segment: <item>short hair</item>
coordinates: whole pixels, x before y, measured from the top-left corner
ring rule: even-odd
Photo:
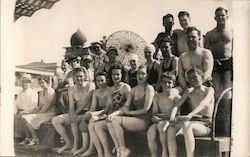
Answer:
[[[154,53],[155,51],[155,46],[153,44],[149,44],[145,46],[144,51],[145,53],[145,49],[149,49],[150,51]]]
[[[178,18],[179,18],[186,15],[189,19],[190,18],[190,14],[186,11],[180,11],[178,14]]]
[[[162,20],[164,20],[166,18],[172,18],[174,21],[174,16],[171,14],[165,14],[167,15],[163,16]]]
[[[176,81],[176,77],[171,71],[167,71],[161,74],[161,80],[162,82],[163,78],[169,78],[175,82]]]
[[[186,33],[187,34],[188,34],[193,31],[197,31],[197,32],[200,37],[201,33],[200,30],[195,27],[188,27]]]
[[[106,72],[102,71],[101,71],[95,74],[95,78],[99,76],[105,76],[107,79],[108,75]]]
[[[219,7],[215,10],[215,14],[219,11],[225,11],[226,13],[227,14],[228,14],[228,10],[224,8],[220,7]]]
[[[110,46],[107,51],[106,55],[108,55],[110,52],[112,50],[116,52],[116,55],[118,55],[118,51],[116,47],[112,46]]]
[[[187,80],[191,74],[195,73],[199,74],[202,78],[204,78],[204,74],[202,70],[201,70],[197,67],[193,67],[191,68],[186,71],[186,74]]]
[[[162,43],[164,43],[169,42],[172,47],[174,45],[174,41],[170,38],[164,38],[160,41],[159,45],[160,47]]]
[[[44,81],[48,84],[50,84],[51,80],[50,77],[46,76],[42,76],[38,78],[38,81]]]

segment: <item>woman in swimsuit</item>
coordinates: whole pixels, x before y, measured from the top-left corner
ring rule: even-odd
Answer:
[[[131,89],[129,85],[121,81],[125,70],[124,69],[123,65],[119,63],[115,64],[116,65],[111,66],[110,70],[112,78],[112,83],[114,84],[111,88],[110,94],[112,95],[111,105],[105,104],[109,106],[108,108],[105,108],[105,112],[108,116],[111,113],[117,113],[117,109],[118,111],[125,103]],[[98,155],[98,157],[108,157],[113,156],[111,152],[110,145],[108,138],[108,134],[107,136],[109,122],[106,120],[99,120],[94,123],[94,127],[93,127],[96,137],[99,141],[92,139],[96,148]],[[89,148],[89,150],[82,154],[82,156],[86,156],[92,154],[94,149],[90,150]],[[117,142],[114,141],[115,147],[119,146],[118,145]],[[91,125],[89,125],[90,129]]]
[[[147,80],[147,70],[146,66],[143,65],[138,68],[137,75],[137,77],[138,85],[133,88],[132,89],[129,94],[128,98],[124,106],[115,113],[110,114],[107,118],[111,121],[110,125],[111,129],[109,129],[111,136],[112,137],[114,142],[118,140],[118,147],[117,156],[119,156],[124,157],[129,155],[130,151],[126,146],[125,141],[124,133],[124,129],[129,130],[127,131],[137,132],[146,131],[150,125],[151,123],[151,117],[150,110],[152,103],[154,95],[154,88],[146,82]],[[136,109],[134,110],[129,110],[132,106]]]

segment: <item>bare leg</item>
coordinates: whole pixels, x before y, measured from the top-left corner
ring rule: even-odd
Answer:
[[[35,130],[34,129],[26,120],[24,120],[25,122],[26,127],[27,127],[30,132],[33,139],[38,139],[38,137]]]
[[[71,147],[70,139],[69,138],[63,125],[62,124],[67,121],[67,120],[67,115],[65,115],[66,117],[63,117],[63,115],[58,115],[60,116],[57,116],[52,119],[52,123],[55,129],[58,133],[64,140],[65,141],[65,145],[62,147],[57,151],[59,154],[63,151]]]
[[[160,121],[157,126],[158,128],[159,134],[159,138],[161,143],[162,149],[162,153],[161,157],[168,157],[168,153],[167,142],[167,135],[163,130],[163,128],[166,122],[164,121]]]
[[[167,144],[169,153],[169,157],[177,157],[177,145],[176,138],[176,134],[179,130],[181,126],[177,125],[170,125],[167,130]]]
[[[194,156],[195,144],[195,140],[194,135],[200,136],[204,136],[208,134],[210,132],[210,128],[209,131],[205,126],[200,123],[187,121],[188,122],[184,122],[183,129],[185,144],[187,157],[192,157]]]
[[[111,150],[110,148],[110,144],[108,139],[107,132],[108,128],[107,127],[107,123],[104,119],[103,121],[99,121],[98,124],[97,122],[94,128],[97,135],[100,140],[101,144],[103,148],[104,154],[102,154],[106,157],[107,155],[107,157],[112,156],[112,154],[110,150]],[[99,153],[98,151],[98,155],[99,157]],[[96,149],[98,149],[97,146]]]
[[[78,149],[78,143],[79,135],[79,131],[78,124],[77,123],[73,123],[72,125],[71,123],[71,129],[74,141],[73,144],[73,148],[69,151],[73,153]],[[84,136],[86,136],[85,134]]]
[[[215,98],[217,99],[219,96],[221,92],[221,77],[220,73],[214,72],[213,75],[213,84],[215,91]]]
[[[158,152],[156,140],[157,132],[157,124],[155,123],[151,125],[147,132],[147,134],[148,146],[152,157],[156,157],[158,156],[157,152]]]

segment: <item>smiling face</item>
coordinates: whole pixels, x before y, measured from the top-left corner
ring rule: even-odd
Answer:
[[[48,88],[48,84],[45,80],[41,79],[43,80],[39,80],[39,85],[42,86],[40,87],[44,89]]]
[[[114,50],[110,50],[107,55],[109,59],[110,62],[114,62],[115,61],[117,56],[117,52]]]
[[[23,90],[25,90],[31,87],[31,81],[29,80],[22,80],[22,86]]]
[[[181,16],[179,18],[179,22],[182,28],[185,29],[188,27],[189,27],[191,19],[186,15]]]
[[[201,75],[202,74],[200,74],[196,71],[194,71],[189,74],[188,75],[188,80],[191,86],[193,87],[197,87],[202,85],[202,81],[203,79]]]
[[[166,76],[162,78],[162,85],[163,89],[169,90],[170,89],[174,87],[174,80],[172,78],[168,77],[166,77]]]
[[[218,10],[215,14],[215,19],[217,23],[217,24],[222,25],[224,25],[226,22],[228,18],[228,16],[225,10]]]
[[[144,68],[139,68],[137,72],[137,76],[136,74],[137,78],[137,82],[140,84],[141,83],[145,83],[147,80],[147,75],[148,77],[146,67],[142,67]]]
[[[69,70],[70,68],[68,63],[64,61],[64,62],[61,63],[61,68],[63,72],[65,72]]]
[[[107,79],[105,75],[98,75],[96,78],[96,85],[100,88],[106,87],[107,85]]]
[[[76,68],[80,67],[80,60],[76,59],[74,59],[70,61],[70,64],[72,68]]]
[[[162,43],[161,41],[160,48],[160,49],[165,60],[168,56],[170,56],[172,50],[172,46],[171,46],[170,42],[164,41]]]
[[[163,25],[167,31],[171,31],[174,24],[174,19],[171,17],[165,17],[163,20]]]
[[[84,82],[84,72],[82,71],[77,71],[74,75],[74,80],[75,84],[82,85]]]
[[[120,83],[122,78],[122,70],[120,69],[113,69],[112,72],[112,79],[114,83]]]
[[[154,51],[153,52],[152,48],[148,47],[145,47],[144,51],[144,55],[146,60],[150,60],[153,59],[153,55]]]

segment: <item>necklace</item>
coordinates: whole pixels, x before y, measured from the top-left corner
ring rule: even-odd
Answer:
[[[114,85],[112,89],[113,93],[119,92],[117,91],[120,91],[123,86],[123,84],[120,84],[118,89],[115,89]]]

